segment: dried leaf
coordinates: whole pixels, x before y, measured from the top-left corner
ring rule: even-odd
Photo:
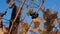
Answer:
[[[27,17],[28,16],[30,16],[30,13],[34,10],[30,9],[26,12]]]

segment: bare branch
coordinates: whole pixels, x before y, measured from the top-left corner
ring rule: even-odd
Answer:
[[[19,13],[20,15],[21,9],[23,6],[26,0],[24,0],[21,5],[14,19],[12,23],[12,25],[8,33],[9,34],[10,34],[10,33],[12,29],[13,25],[15,22],[18,16]]]

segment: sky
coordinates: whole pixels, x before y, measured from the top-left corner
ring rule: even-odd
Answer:
[[[57,11],[58,11],[58,18],[60,18],[60,0],[45,0],[45,1],[44,5],[43,5],[46,9],[51,8],[53,7],[52,12]],[[0,13],[4,12],[4,11],[7,7],[7,5],[6,0],[0,0]],[[12,9],[8,9],[7,11],[8,11],[6,15],[3,16],[3,18],[10,20]],[[2,19],[3,24],[7,27],[9,26],[9,21]],[[23,17],[26,15],[27,9],[25,4],[23,8],[25,9],[22,11]],[[32,17],[26,16],[25,20],[23,21],[26,21],[28,24],[30,22],[31,18]],[[42,12],[41,11],[37,12],[39,13],[39,17],[42,17]],[[34,1],[34,3],[38,4],[39,6],[39,2]],[[41,27],[43,28],[43,23],[41,23]],[[24,2],[27,4],[29,4],[29,0],[28,2]],[[35,12],[37,8],[34,8],[34,10]],[[18,4],[17,2],[16,5]],[[31,3],[30,5],[32,6]],[[57,23],[56,26],[58,25]]]

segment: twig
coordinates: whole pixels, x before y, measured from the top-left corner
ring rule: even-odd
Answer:
[[[8,33],[9,34],[10,34],[11,31],[14,23],[15,23],[16,20],[21,11],[21,9],[23,6],[26,0],[24,0],[19,8],[20,8],[17,13],[13,21],[10,29]]]
[[[39,10],[40,9],[44,2],[44,0],[42,0],[42,3],[41,1],[40,5],[36,11],[37,14]]]

